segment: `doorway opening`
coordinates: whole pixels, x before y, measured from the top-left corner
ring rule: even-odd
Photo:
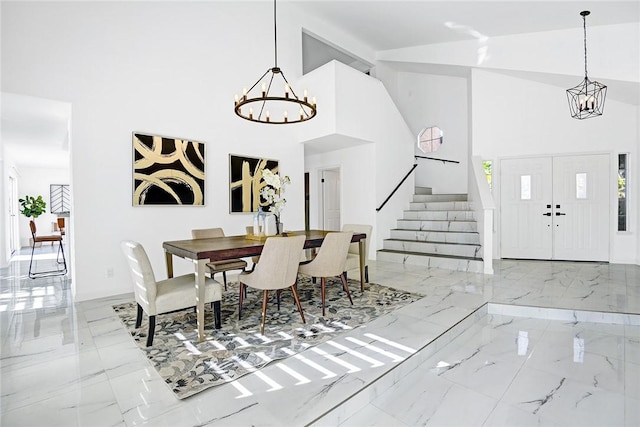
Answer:
[[[320,224],[323,230],[330,230],[339,231],[341,227],[341,175],[339,167],[320,170],[320,194],[321,198],[320,209]]]

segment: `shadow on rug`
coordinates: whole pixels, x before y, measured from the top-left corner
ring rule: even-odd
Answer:
[[[371,283],[367,284],[365,292],[361,292],[359,281],[348,280],[354,304],[350,305],[348,298],[342,289],[339,279],[327,281],[326,316],[322,318],[319,284],[314,285],[309,278],[299,278],[298,289],[307,324],[302,323],[290,290],[283,290],[281,297],[281,307],[278,312],[274,291],[270,292],[264,336],[260,335],[262,292],[250,289],[243,305],[242,320],[238,321],[238,283],[230,283],[222,301],[222,329],[213,329],[212,313],[208,304],[205,315],[205,342],[197,343],[196,315],[193,309],[157,316],[153,347],[145,347],[149,320],[145,314],[141,328],[135,329],[136,302],[114,305],[114,309],[141,349],[177,397],[182,399],[214,386],[234,380],[273,361],[286,358],[303,350],[309,346],[317,345],[347,330],[354,329],[378,317],[419,299],[421,296]]]

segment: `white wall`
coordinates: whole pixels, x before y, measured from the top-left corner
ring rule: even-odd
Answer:
[[[53,230],[52,222],[56,222],[58,216],[51,213],[50,188],[51,184],[70,184],[70,172],[68,169],[50,168],[23,168],[18,169],[18,197],[23,198],[27,195],[35,197],[42,196],[46,204],[46,212],[35,219],[38,234],[50,234]],[[28,218],[21,214],[18,221],[19,227],[20,247],[28,247],[31,236],[29,225],[30,218]]]
[[[417,159],[418,167],[415,174],[416,186],[431,187],[434,193],[467,193],[468,154],[470,147],[468,133],[468,91],[466,78],[440,75],[400,72],[397,76],[397,93],[395,101],[415,138],[424,127],[439,126],[444,132],[443,145],[434,153],[424,153],[417,148],[417,139],[414,138],[416,155],[459,161],[459,164],[422,159]]]
[[[232,153],[279,159],[282,172],[290,176],[293,182],[287,189],[288,204],[283,214],[288,229],[304,228],[303,172],[303,146],[295,142],[290,127],[259,125],[239,119],[233,114],[233,95],[254,82],[273,63],[272,20],[272,5],[267,2],[250,3],[158,2],[82,2],[10,3],[2,2],[2,91],[71,102],[73,115],[71,142],[75,262],[74,279],[76,298],[82,300],[131,291],[131,284],[118,243],[125,238],[140,241],[147,250],[157,277],[166,278],[162,242],[189,237],[191,228],[222,226],[228,234],[240,234],[251,221],[251,215],[229,214],[228,197],[228,154]],[[132,207],[132,149],[131,134],[134,130],[206,142],[206,207]],[[299,27],[294,19],[279,18],[279,64],[293,83],[299,77],[301,68]],[[177,274],[194,271],[189,262],[178,260],[174,263]],[[239,23],[253,31],[238,31]],[[106,277],[108,269],[113,269],[114,277]]]
[[[585,120],[577,120],[570,117],[564,89],[558,87],[506,76],[498,73],[476,69],[472,70],[473,154],[494,162],[494,195],[499,195],[499,162],[501,158],[538,155],[600,153],[605,152],[611,154],[611,206],[618,206],[615,199],[617,186],[617,154],[623,152],[630,153],[630,171],[637,171],[638,135],[638,107],[608,99],[603,116]],[[636,227],[631,232],[617,233],[615,210],[610,225],[612,231],[611,262],[626,263],[635,263],[637,250]],[[630,210],[631,218],[638,218],[638,190],[631,187]],[[499,214],[495,224],[500,224]]]
[[[313,87],[316,80],[335,82],[333,87],[336,116],[334,120],[319,120],[301,131],[299,138],[304,141],[312,141],[314,145],[325,142],[322,137],[328,135],[335,139],[370,141],[348,149],[329,150],[323,154],[308,154],[305,159],[305,165],[311,180],[317,180],[319,170],[339,167],[342,175],[342,223],[353,223],[372,224],[374,229],[370,253],[370,257],[374,258],[375,250],[381,248],[383,240],[389,237],[389,230],[395,227],[414,191],[414,176],[409,178],[381,211],[376,212],[376,208],[382,203],[413,165],[413,138],[407,125],[382,83],[376,79],[365,75],[339,62],[333,61],[304,76],[304,81]],[[313,181],[310,186],[311,200],[319,200],[319,185]],[[312,218],[312,226],[317,226],[317,216],[314,223]],[[334,109],[329,108],[328,115]]]

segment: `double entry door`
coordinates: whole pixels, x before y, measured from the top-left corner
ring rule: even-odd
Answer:
[[[609,261],[610,199],[610,157],[607,153],[590,155],[505,159],[500,161],[501,181],[501,258],[592,261]]]

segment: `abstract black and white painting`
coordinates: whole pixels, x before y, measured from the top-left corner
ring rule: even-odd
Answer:
[[[174,138],[143,134],[133,132],[134,159],[133,182],[133,205],[182,205],[203,206],[205,201],[204,195],[205,183],[205,143]]]
[[[266,184],[262,177],[262,171],[266,168],[277,174],[279,168],[279,163],[277,160],[256,158],[236,155],[229,155],[230,163],[229,169],[230,171],[230,185],[229,189],[230,197],[230,213],[245,213],[256,212],[260,204],[260,191]]]

